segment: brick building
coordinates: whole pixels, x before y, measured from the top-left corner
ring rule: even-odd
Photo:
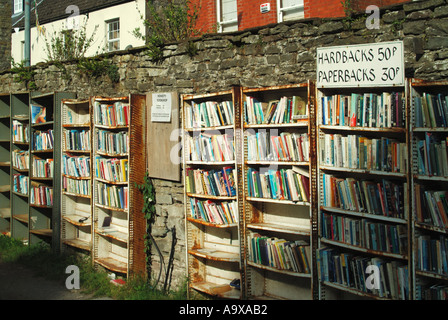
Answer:
[[[291,20],[307,18],[322,18],[341,17],[345,15],[343,1],[338,0],[247,0],[191,0],[200,9],[198,23],[198,28],[203,31],[211,31],[226,32],[239,30]],[[364,11],[368,5],[375,5],[381,8],[387,6],[399,3],[407,2],[410,0],[346,0],[349,9],[355,11]]]

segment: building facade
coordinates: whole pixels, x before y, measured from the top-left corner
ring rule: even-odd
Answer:
[[[84,29],[86,37],[93,37],[93,41],[86,53],[86,56],[94,56],[101,53],[125,49],[131,47],[136,47],[144,45],[144,41],[133,35],[133,31],[137,28],[143,28],[143,18],[146,10],[145,0],[98,0],[94,1],[80,0],[36,0],[31,2],[30,29],[30,47],[31,65],[48,60],[47,49],[47,44],[51,45],[52,39],[55,35],[64,30],[76,32]],[[12,0],[12,20],[11,55],[15,62],[19,62],[25,60],[24,0]]]
[[[267,0],[263,1],[255,0],[192,0],[192,2],[200,11],[198,22],[198,28],[203,31],[215,30],[218,32],[228,32],[246,29],[285,21],[310,18],[324,18],[341,17],[345,16],[346,11],[364,11],[370,5],[375,5],[381,8],[387,6],[404,2],[408,2],[410,0],[347,0],[343,1],[339,0]]]

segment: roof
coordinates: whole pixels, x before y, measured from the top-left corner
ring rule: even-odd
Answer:
[[[31,26],[35,26],[36,24],[35,3],[37,3],[37,11],[39,23],[41,25],[51,22],[67,18],[69,16],[74,13],[72,11],[68,13],[65,12],[66,8],[72,5],[76,5],[79,9],[79,14],[83,14],[125,3],[131,2],[135,0],[29,0],[31,3],[31,9],[30,22]],[[19,27],[20,29],[24,28],[24,12],[16,15],[12,15],[12,29]]]

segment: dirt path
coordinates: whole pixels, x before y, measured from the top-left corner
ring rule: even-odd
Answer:
[[[40,276],[37,276],[34,271],[22,265],[14,263],[4,263],[0,262],[0,300],[93,300],[92,296],[80,293],[80,290],[69,290],[65,287],[65,283],[46,279]],[[101,301],[105,299],[97,299]]]

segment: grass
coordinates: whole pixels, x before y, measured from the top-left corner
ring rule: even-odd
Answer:
[[[95,269],[88,258],[78,255],[53,254],[47,245],[41,245],[27,246],[17,239],[13,239],[7,236],[0,235],[0,261],[10,263],[18,263],[29,267],[39,275],[52,280],[65,282],[69,274],[64,273],[68,265],[75,265],[79,268],[81,292],[96,297],[102,297],[106,296],[118,300],[182,300],[186,299],[186,284],[176,291],[164,292],[153,287],[149,282],[144,279],[136,277],[127,280],[125,285],[121,286],[117,286],[110,283],[110,278],[106,272]]]

